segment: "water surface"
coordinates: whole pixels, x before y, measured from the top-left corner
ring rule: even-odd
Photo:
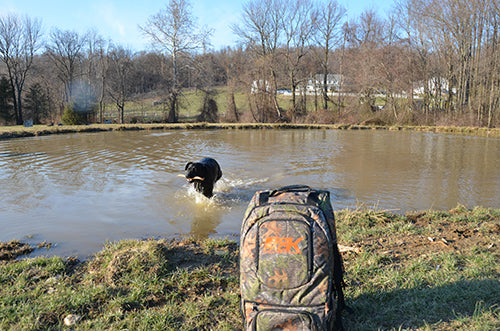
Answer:
[[[57,244],[47,254],[87,256],[101,249],[105,242],[124,238],[175,237],[186,235],[229,237],[237,238],[244,210],[255,191],[293,184],[304,184],[330,190],[334,209],[353,208],[361,204],[401,213],[411,210],[450,209],[460,204],[467,206],[499,207],[500,185],[500,139],[416,132],[311,130],[181,130],[177,131],[137,131],[69,134],[0,141],[0,242],[15,239],[36,242],[47,241]],[[216,157],[222,167],[223,177],[215,187],[215,197],[209,200],[195,193],[179,175],[186,163],[207,156]]]

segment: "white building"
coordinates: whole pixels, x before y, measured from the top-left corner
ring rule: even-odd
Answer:
[[[449,94],[449,82],[446,78],[440,77],[433,77],[427,81],[427,87],[429,92],[434,95],[441,94]],[[423,82],[414,83],[413,93],[416,95],[423,95],[425,91],[425,86]],[[457,89],[453,88],[451,93],[455,94]]]
[[[307,83],[305,89],[307,94],[319,94],[322,92],[324,84],[324,74],[317,74],[314,78],[310,78]],[[332,92],[336,92],[340,90],[343,78],[343,76],[339,74],[328,74],[326,81],[326,88],[327,92],[331,93]]]
[[[271,86],[267,80],[261,80],[263,79],[259,80],[254,80],[251,87],[251,94],[254,94],[266,92],[269,93],[271,90]]]

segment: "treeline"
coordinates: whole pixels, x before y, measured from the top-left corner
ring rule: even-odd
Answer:
[[[164,122],[178,122],[182,91],[195,89],[203,93],[204,99],[197,119],[201,121],[256,122],[374,123],[379,124],[456,125],[496,127],[500,122],[500,60],[499,39],[500,5],[498,0],[396,0],[392,11],[384,16],[369,8],[356,18],[348,19],[346,10],[334,0],[315,1],[249,0],[242,7],[240,23],[231,28],[241,41],[237,47],[214,50],[210,47],[210,29],[197,27],[187,0],[170,0],[163,9],[148,19],[139,29],[152,41],[155,50],[136,52],[106,40],[93,31],[83,35],[73,31],[55,28],[44,34],[39,20],[10,14],[0,18],[0,124],[22,124],[27,118],[39,123],[70,123],[105,122],[105,110],[115,109],[118,123],[127,121],[127,105],[136,100],[150,99],[164,106]],[[217,103],[216,94],[223,87],[227,100],[224,110]]]

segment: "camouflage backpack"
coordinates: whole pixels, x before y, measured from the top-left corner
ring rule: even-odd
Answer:
[[[241,308],[246,330],[342,330],[340,311],[345,307],[342,289],[343,283],[343,270],[341,257],[337,246],[334,216],[328,191],[312,189],[306,186],[288,186],[272,191],[257,191],[249,204],[242,224],[240,242],[240,270]]]

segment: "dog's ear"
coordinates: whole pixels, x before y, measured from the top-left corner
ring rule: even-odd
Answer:
[[[190,165],[194,163],[192,162],[188,162],[185,167],[185,170],[187,170]]]

